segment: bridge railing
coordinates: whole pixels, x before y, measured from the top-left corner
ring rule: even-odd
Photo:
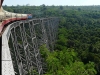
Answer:
[[[36,75],[37,72],[40,75],[44,74],[41,60],[41,56],[39,50],[39,46],[43,44],[47,44],[46,45],[51,52],[54,48],[54,44],[56,39],[57,28],[58,30],[59,19],[57,18],[41,18],[39,19],[35,19],[20,21],[15,22],[9,25],[8,26],[2,36],[2,75],[32,75],[33,72]]]

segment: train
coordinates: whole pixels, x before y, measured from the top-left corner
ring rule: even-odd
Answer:
[[[9,12],[5,10],[2,8],[2,4],[4,0],[0,0],[0,35],[2,33],[5,26],[7,26],[7,24],[11,23],[11,22],[23,20],[32,19],[32,14],[25,14],[17,13]]]

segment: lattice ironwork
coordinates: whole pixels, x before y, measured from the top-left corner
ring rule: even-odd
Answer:
[[[12,23],[9,27],[9,32],[7,33],[7,37],[9,40],[9,44],[10,52],[13,64],[12,66],[14,67],[15,75],[33,75],[33,74],[35,75],[40,74],[38,75],[43,75],[44,71],[43,70],[43,65],[42,67],[43,62],[40,60],[42,60],[39,50],[39,46],[43,45],[41,44],[46,44],[48,49],[51,51],[55,50],[54,49],[54,46],[56,38],[57,31],[58,27],[59,19],[57,18],[42,18],[40,19],[35,19],[22,21],[18,21],[14,23]]]

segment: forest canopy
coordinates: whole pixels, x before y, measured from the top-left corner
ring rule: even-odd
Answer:
[[[23,13],[28,14],[28,13],[33,15],[33,18],[50,17],[58,17],[60,18],[60,22],[58,32],[57,40],[55,46],[54,52],[49,52],[45,45],[41,46],[40,49],[42,57],[44,58],[47,65],[46,75],[100,75],[100,6],[53,6],[45,6],[44,4],[40,6],[12,6],[6,7],[8,6],[3,6],[5,10],[17,13]]]

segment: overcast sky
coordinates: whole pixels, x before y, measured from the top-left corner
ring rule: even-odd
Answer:
[[[72,5],[76,6],[81,5],[100,5],[100,0],[4,0],[3,5],[9,5],[7,6],[15,5],[13,6],[20,5],[24,5],[28,4],[33,5],[37,5],[35,6],[44,4],[47,5]]]

